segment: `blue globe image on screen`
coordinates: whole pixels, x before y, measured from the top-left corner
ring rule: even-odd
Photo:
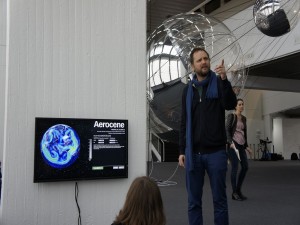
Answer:
[[[40,144],[41,148],[41,153],[46,163],[52,167],[61,169],[67,167],[71,165],[75,162],[79,155],[80,147],[80,140],[78,135],[76,131],[71,127],[67,125],[63,124],[58,124],[49,128],[44,134]]]

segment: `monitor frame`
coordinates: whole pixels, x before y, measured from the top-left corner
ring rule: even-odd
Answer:
[[[120,119],[93,119],[71,118],[35,117],[35,124],[34,157],[34,174],[33,183],[46,182],[69,181],[85,180],[108,179],[128,178],[128,120]],[[68,164],[57,164],[65,159],[56,161],[58,152],[62,153],[56,146],[61,146],[60,142],[55,145],[53,141],[49,142],[49,134],[51,137],[53,129],[57,131],[59,127],[67,127],[66,130],[71,130],[71,133],[75,133],[78,140],[77,149],[77,155],[73,154],[74,161]],[[49,152],[55,152],[55,157],[49,159]],[[68,151],[65,151],[66,154],[72,153],[70,145],[67,145]],[[53,146],[55,147],[44,147],[46,146]],[[46,145],[41,145],[46,142]]]

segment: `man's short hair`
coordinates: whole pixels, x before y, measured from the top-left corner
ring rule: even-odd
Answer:
[[[210,59],[209,53],[203,48],[201,47],[195,47],[195,49],[194,47],[190,53],[190,63],[193,64],[194,57],[193,56],[195,52],[202,51],[206,53],[209,59]]]

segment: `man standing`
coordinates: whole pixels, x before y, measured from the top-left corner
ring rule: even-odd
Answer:
[[[224,60],[216,67],[214,73],[210,68],[210,57],[206,50],[202,48],[194,48],[190,54],[190,60],[191,66],[194,72],[192,79],[183,91],[182,98],[182,111],[180,133],[180,146],[179,165],[186,168],[186,186],[188,194],[188,216],[190,225],[203,225],[202,206],[202,198],[205,170],[209,177],[213,196],[214,214],[214,221],[215,225],[229,225],[227,200],[226,191],[226,179],[227,165],[226,142],[225,119],[225,110],[229,110],[234,109],[236,102],[236,96],[229,81],[227,79],[224,64]]]

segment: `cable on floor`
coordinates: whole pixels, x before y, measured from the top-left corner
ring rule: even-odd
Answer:
[[[78,225],[82,225],[81,218],[81,213],[78,201],[78,195],[79,193],[78,184],[79,183],[75,182],[75,198],[76,204],[78,211]]]
[[[152,167],[151,168],[149,175],[148,175],[152,180],[156,182],[159,187],[164,187],[168,186],[177,185],[177,182],[173,181],[170,180],[173,178],[177,171],[179,166],[179,164],[177,164],[177,166],[172,175],[166,180],[159,179],[152,177],[151,176],[151,175],[153,171],[154,166],[153,165],[153,160],[152,158],[151,163]]]

